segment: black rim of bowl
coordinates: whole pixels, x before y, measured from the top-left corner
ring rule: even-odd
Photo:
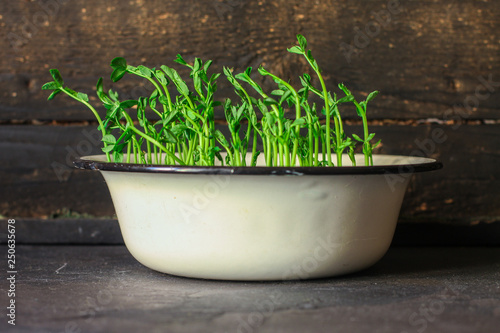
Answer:
[[[427,162],[417,163],[390,165],[362,166],[322,167],[268,167],[264,166],[254,167],[206,166],[193,166],[137,164],[126,163],[103,162],[86,159],[78,159],[73,163],[77,168],[84,169],[104,171],[132,172],[153,173],[199,174],[218,175],[229,175],[233,174],[246,175],[294,175],[298,176],[305,175],[341,175],[345,174],[358,175],[383,174],[407,174],[437,170],[443,167],[442,163],[431,159]]]

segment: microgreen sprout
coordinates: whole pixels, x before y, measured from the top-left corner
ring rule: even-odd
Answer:
[[[50,69],[53,80],[43,85],[42,90],[52,90],[49,101],[61,92],[82,103],[91,110],[98,122],[98,129],[102,134],[103,150],[108,161],[151,164],[214,166],[216,158],[222,165],[239,166],[256,166],[258,155],[263,153],[266,166],[342,166],[342,155],[346,153],[355,166],[355,143],[361,143],[366,165],[373,165],[372,151],[380,142],[372,144],[375,134],[368,131],[367,105],[379,92],[374,90],[364,101],[358,102],[348,88],[342,84],[337,85],[343,97],[328,91],[318,63],[307,48],[307,40],[301,35],[297,35],[298,45],[293,46],[287,51],[303,56],[314,72],[319,82],[319,88],[314,85],[312,77],[306,73],[299,77],[302,86],[297,90],[287,81],[270,72],[262,66],[258,68],[258,73],[273,80],[276,85],[275,91],[267,92],[253,79],[251,66],[241,73],[234,74],[232,69],[224,67],[223,73],[240,99],[236,102],[230,99],[220,102],[215,99],[217,80],[222,73],[208,74],[212,60],[204,62],[197,57],[191,65],[178,54],[175,62],[190,69],[189,82],[185,81],[176,69],[164,65],[157,69],[140,65],[136,67],[129,65],[125,59],[120,57],[112,60],[111,80],[116,83],[126,75],[134,75],[147,80],[155,88],[150,95],[128,100],[120,100],[117,92],[104,90],[102,77],[97,82],[96,93],[106,112],[104,119],[90,103],[87,95],[66,87],[58,69]],[[363,136],[352,134],[352,138],[345,134],[339,106],[346,103],[353,103],[363,125]],[[228,138],[215,128],[214,113],[219,106],[223,109],[229,134]],[[320,97],[323,103],[320,107],[309,101],[311,93]],[[245,159],[251,146],[250,160]],[[294,117],[288,117],[289,111],[294,111]],[[260,142],[263,152],[257,149]],[[227,156],[223,160],[222,151]]]

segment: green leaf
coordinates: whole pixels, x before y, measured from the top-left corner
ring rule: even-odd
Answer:
[[[301,34],[297,34],[297,39],[301,48],[303,49],[301,50],[306,50],[307,48],[307,42],[306,38],[302,35]]]
[[[154,89],[149,98],[150,101],[156,99],[158,97],[159,93],[158,89]]]
[[[342,83],[338,84],[339,89],[340,89],[347,95],[352,95],[351,91]]]
[[[48,98],[47,100],[49,101],[53,99],[54,99],[54,97],[60,93],[61,93],[61,90],[59,89],[55,89],[57,90],[54,90]]]
[[[303,87],[306,88],[308,88],[309,84],[310,83],[306,81],[303,77],[299,76],[299,78]]]
[[[57,69],[50,69],[50,71],[49,71],[54,80],[55,83],[59,85],[59,87],[62,87],[64,84],[64,82],[60,73]]]
[[[96,90],[97,94],[102,93],[104,92],[103,87],[103,78],[101,78],[103,77],[99,78],[97,83],[96,86]]]
[[[140,109],[145,110],[147,106],[147,101],[146,97],[139,97],[139,99],[137,101],[137,108]],[[127,105],[129,104],[121,106],[124,108],[131,107]],[[131,101],[125,101],[132,103],[132,99]],[[131,106],[134,106],[134,104],[131,104]]]
[[[208,60],[203,66],[204,71],[207,72],[213,61],[212,60]]]
[[[156,139],[156,130],[152,124],[148,123],[147,126],[148,129],[151,134],[151,136],[155,136]]]
[[[155,75],[158,80],[161,84],[166,86],[167,84],[168,86],[169,82],[167,78],[163,72],[159,70],[156,70]]]
[[[285,93],[283,90],[277,89],[279,90],[273,90],[271,93],[272,95],[281,96]]]
[[[176,70],[175,70],[164,65],[162,65],[161,68],[169,78],[173,81],[177,88],[177,89],[182,95],[187,96],[189,95],[189,90],[186,84],[182,79]]]
[[[347,102],[352,102],[354,100],[354,96],[350,95],[343,97],[337,101],[337,104],[339,104]]]
[[[123,153],[120,151],[114,151],[113,154],[113,161],[116,163],[122,163],[123,161]]]
[[[111,119],[115,117],[119,109],[120,111],[120,104],[118,103],[116,104],[114,104],[112,108],[109,109],[106,115],[106,118]]]
[[[230,110],[232,103],[231,99],[230,98],[226,98],[225,102],[224,100],[223,106],[224,110]]]
[[[198,72],[198,74],[204,83],[206,83],[209,85],[205,85],[206,89],[208,90],[215,91],[216,89],[216,83],[214,82],[209,81],[206,71],[202,70]],[[210,85],[212,86],[209,86]]]
[[[210,83],[212,83],[216,81],[221,74],[222,73],[216,73],[212,74],[212,75],[210,79]]]
[[[168,98],[166,96],[162,95],[158,97],[158,99],[161,104],[164,105],[168,105]]]
[[[41,89],[44,90],[55,90],[60,88],[61,86],[56,82],[55,81],[51,81],[44,84]]]
[[[164,131],[163,140],[168,143],[177,143],[178,141],[177,137],[168,129],[164,129]]]
[[[358,136],[359,135],[353,134],[352,135],[352,136],[355,140],[360,142],[364,142],[365,141]]]
[[[280,100],[279,104],[281,104],[289,98],[292,94],[293,93],[289,90],[287,90],[282,96]]]
[[[306,53],[306,57],[311,61],[313,68],[317,69],[317,64],[314,58],[313,58],[311,50],[308,50]]]
[[[229,143],[228,142],[220,130],[216,130],[214,134],[216,139],[225,147],[229,147]]]
[[[118,92],[116,92],[110,89],[108,93],[109,96],[112,101],[117,102],[118,102],[119,95]]]
[[[167,126],[177,117],[178,111],[173,111],[169,113],[164,117],[162,122],[165,127]]]
[[[200,77],[196,72],[193,77],[193,82],[195,90],[199,93],[198,94],[202,95],[202,83]]]
[[[369,142],[370,141],[374,138],[375,134],[376,133],[370,133],[366,140],[367,141]]]
[[[122,57],[117,57],[112,60],[110,66],[114,69],[120,68],[125,69],[127,68],[127,64],[126,60]]]
[[[127,145],[127,143],[119,143],[121,144],[116,144],[114,148],[114,151],[117,152],[123,152],[124,149]]]
[[[304,72],[303,77],[305,81],[306,82],[310,85],[311,80],[311,76],[309,74],[305,73]]]
[[[182,124],[178,124],[171,128],[171,132],[172,132],[174,136],[178,137],[182,134],[187,130],[189,129],[186,125]]]
[[[223,159],[221,154],[220,153],[221,150],[220,147],[214,147],[213,146],[212,151],[215,156],[222,164],[223,166]]]
[[[275,114],[269,113],[265,115],[265,121],[266,121],[268,126],[271,127],[275,124],[277,120],[275,116],[273,115]]]
[[[157,100],[155,99],[149,99],[149,104],[151,109],[155,110],[157,104]]]
[[[308,87],[304,87],[300,89],[296,92],[299,94],[300,98],[300,103],[302,106],[302,104],[307,102],[309,94],[309,89]]]
[[[188,96],[189,94],[189,90],[185,82],[181,80],[179,80],[176,85],[178,89],[179,93],[180,93],[185,96]]]
[[[379,91],[372,91],[374,92],[370,93],[366,99],[366,102],[368,102],[375,98],[379,93]]]
[[[75,97],[77,97],[77,92],[69,88],[64,89],[66,90],[66,92]]]
[[[278,102],[272,98],[270,97],[268,97],[263,100],[265,105],[278,105]]]
[[[108,153],[112,151],[114,151],[112,150],[116,147],[113,145],[109,145],[101,148],[104,153]]]
[[[122,68],[121,67],[114,69],[114,70],[111,75],[111,80],[114,82],[116,82],[120,80],[127,72],[126,68]]]
[[[77,98],[86,102],[90,101],[89,100],[88,95],[84,93],[78,92],[76,96]]]
[[[145,126],[146,128],[148,124],[148,120],[144,117],[144,113],[143,110],[138,110],[138,113],[137,113],[139,125],[144,128]]]
[[[170,69],[172,68],[165,66],[167,65],[162,65],[160,68],[164,71],[166,75],[170,77],[170,76],[174,75],[172,73],[173,69]]]
[[[293,123],[292,122],[291,127],[297,126],[301,126],[302,127],[301,125],[303,125],[307,123],[306,119],[304,117],[300,117],[302,118],[295,119]]]
[[[268,113],[268,109],[264,102],[260,99],[258,99],[256,104],[261,112],[262,112],[264,116],[265,115]]]
[[[197,58],[195,58],[193,69],[193,72],[198,72],[201,67],[202,67],[202,63],[201,59]]]
[[[255,155],[252,157],[251,166],[256,166],[258,157],[261,153],[261,151],[256,151]]]
[[[356,166],[356,164],[355,151],[353,145],[351,145],[350,147],[349,145],[349,149],[348,153],[349,159],[350,159],[353,166]]]
[[[229,108],[225,110],[227,114],[226,115],[229,121],[230,120],[234,120],[234,119],[236,116],[237,111],[237,107],[233,105],[229,105]]]
[[[240,73],[233,76],[235,77],[235,78],[242,81],[250,84],[249,78],[246,73]]]
[[[180,54],[177,54],[176,59],[175,58],[174,62],[184,65],[187,65],[187,63]]]
[[[138,100],[127,100],[120,103],[120,107],[124,108],[125,109],[130,108],[136,105],[138,105]]]
[[[228,74],[227,72],[223,73],[225,74],[227,79],[235,88],[240,89],[242,88],[239,82],[231,75],[233,74]]]
[[[298,46],[294,46],[286,50],[288,51],[288,52],[296,54],[302,54],[304,53],[300,47]]]
[[[190,110],[187,110],[187,115],[191,120],[195,120],[197,119],[197,115],[194,111]]]
[[[243,103],[238,109],[237,114],[236,112],[235,118],[237,122],[240,122],[244,111],[245,111],[246,107],[246,103]]]
[[[223,72],[226,76],[231,77],[233,76],[232,71],[233,70],[225,66],[223,66]]]
[[[107,134],[103,136],[102,141],[108,144],[112,144],[111,145],[116,143],[116,138],[111,134]]]
[[[270,75],[270,73],[261,65],[260,67],[259,65],[258,71],[261,75],[266,76],[266,75]]]
[[[151,78],[152,74],[151,69],[148,68],[148,67],[141,65],[140,64],[137,68],[141,74],[147,78]]]

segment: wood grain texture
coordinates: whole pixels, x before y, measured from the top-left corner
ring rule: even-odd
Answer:
[[[95,128],[82,126],[20,126],[3,126],[0,131],[0,150],[2,151],[0,173],[0,177],[2,184],[0,191],[0,214],[7,216],[29,216],[48,217],[59,212],[64,209],[81,213],[86,213],[102,216],[113,216],[113,208],[109,193],[103,180],[98,174],[91,174],[80,172],[72,167],[72,161],[80,155],[99,153],[99,142],[94,139]]]
[[[15,220],[16,240],[16,245],[25,244],[45,244],[49,245],[62,244],[99,245],[122,245],[124,242],[118,223],[116,219],[89,218],[65,218],[43,219],[23,218]],[[0,226],[6,230],[8,229],[8,220],[0,219]],[[0,244],[7,244],[7,234],[0,236]]]
[[[404,201],[400,217],[407,222],[432,221],[436,222],[473,224],[481,222],[500,222],[500,194],[498,190],[500,186],[500,141],[496,139],[500,129],[499,125],[481,126],[464,126],[456,128],[433,125],[415,126],[375,126],[371,129],[384,141],[379,153],[436,157],[444,163],[444,170],[414,175]],[[112,216],[114,212],[109,193],[101,176],[96,172],[72,169],[70,161],[80,155],[99,153],[99,146],[92,135],[94,127],[88,126],[25,126],[0,126],[0,148],[2,152],[2,162],[0,166],[0,177],[2,184],[0,191],[0,214],[6,216],[39,217],[49,217],[62,209],[98,216]],[[346,131],[359,133],[360,127],[346,127]],[[399,181],[391,178],[387,181]]]
[[[45,102],[47,94],[40,91],[41,84],[49,80],[48,68],[58,67],[71,86],[90,93],[98,77],[110,75],[108,64],[115,56],[124,56],[132,63],[153,66],[170,63],[178,52],[190,60],[196,57],[214,60],[214,70],[220,71],[223,65],[242,71],[248,66],[266,65],[269,70],[294,81],[299,74],[308,70],[304,61],[285,51],[294,41],[296,33],[304,34],[323,68],[329,88],[343,81],[360,97],[376,88],[382,92],[371,108],[372,118],[416,119],[425,118],[441,118],[453,106],[467,104],[469,119],[499,119],[500,90],[500,3],[492,0],[474,1],[439,0],[415,1],[372,0],[368,1],[289,1],[201,0],[149,1],[46,0],[1,2],[0,7],[1,49],[0,68],[0,120],[52,119],[63,120],[83,120],[93,118],[89,112],[65,99],[58,99],[49,104]],[[116,87],[125,96],[135,96],[145,90],[128,81]],[[221,98],[232,95],[228,86],[221,83]],[[485,86],[481,78],[493,83]]]
[[[92,126],[84,125],[94,117],[88,110],[65,97],[46,102],[47,93],[40,90],[43,83],[50,80],[48,69],[58,67],[71,88],[89,93],[94,103],[93,88],[99,76],[105,76],[105,87],[111,87],[109,61],[116,56],[124,56],[132,65],[144,64],[149,66],[172,65],[176,54],[180,53],[190,62],[196,57],[214,60],[213,71],[221,71],[222,66],[234,67],[237,72],[263,64],[270,71],[290,80],[296,85],[298,75],[309,70],[304,60],[285,51],[294,43],[296,33],[305,35],[324,73],[328,88],[344,81],[359,98],[376,89],[382,92],[371,105],[369,118],[392,125],[372,128],[384,142],[379,152],[394,154],[422,154],[438,158],[446,165],[442,171],[414,176],[403,205],[400,218],[406,223],[428,221],[467,225],[500,221],[499,163],[500,159],[500,2],[491,0],[472,1],[442,0],[412,1],[377,0],[363,1],[297,1],[194,0],[154,1],[41,0],[0,2],[0,185],[0,214],[6,216],[49,217],[67,210],[98,216],[112,216],[114,212],[105,184],[98,174],[71,169],[71,160],[77,156],[99,152],[100,141]],[[125,99],[151,93],[151,88],[143,82],[128,77],[112,87]],[[219,98],[235,97],[228,84],[220,80]],[[348,109],[345,118],[355,119],[355,113]],[[36,124],[42,119],[44,126],[11,124]],[[270,81],[261,81],[267,88],[272,89]]]
[[[219,281],[185,278],[159,273],[145,267],[135,260],[124,246],[45,246],[20,246],[16,248],[19,270],[16,280],[16,302],[18,313],[15,330],[4,320],[0,321],[0,331],[6,332],[38,333],[43,332],[111,332],[131,333],[142,332],[223,332],[296,333],[309,332],[322,333],[351,332],[362,333],[385,332],[412,332],[425,326],[429,332],[468,332],[497,333],[500,302],[498,291],[498,273],[500,269],[500,248],[461,248],[453,247],[421,248],[393,248],[374,266],[358,273],[337,277],[312,280],[252,282]],[[7,295],[8,285],[4,280],[1,291]],[[7,251],[7,246],[1,246],[2,251]]]

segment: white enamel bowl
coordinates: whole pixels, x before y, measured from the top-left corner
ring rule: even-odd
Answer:
[[[374,155],[374,167],[269,168],[265,167],[196,167],[160,166],[106,163],[104,156],[87,156],[74,163],[80,168],[100,170],[109,188],[125,243],[131,254],[140,262],[151,269],[170,274],[196,278],[230,280],[280,280],[322,278],[354,272],[371,266],[385,254],[391,242],[406,189],[412,173],[439,169],[442,165],[433,159],[414,157]],[[360,165],[363,157],[357,155]],[[345,165],[351,165],[346,157]]]

